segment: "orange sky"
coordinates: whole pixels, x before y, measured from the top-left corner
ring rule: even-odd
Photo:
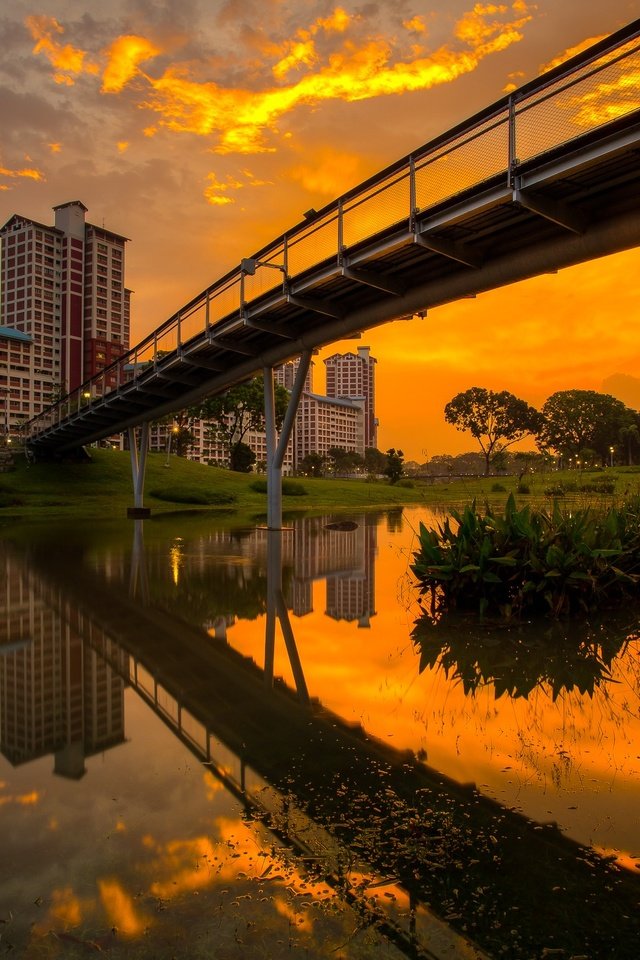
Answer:
[[[458,0],[399,0],[395,4],[226,0],[203,6],[194,0],[170,0],[152,7],[143,0],[115,0],[103,10],[62,0],[36,6],[17,0],[3,15],[0,96],[3,135],[0,147],[0,222],[17,213],[51,223],[53,206],[77,198],[89,208],[88,219],[131,238],[127,253],[127,284],[133,288],[134,340],[143,336],[206,286],[298,221],[305,209],[323,206],[362,180],[538,74],[549,65],[640,16],[640,0],[548,0],[487,3]],[[640,407],[635,320],[640,254],[633,251],[432,311],[425,320],[394,323],[362,335],[377,360],[379,447],[400,446],[408,458],[422,461],[433,454],[474,449],[471,439],[443,423],[443,406],[455,393],[475,385],[509,390],[538,406],[557,389],[580,388],[613,391],[629,404]],[[322,359],[335,345],[316,362],[316,390],[324,387]]]

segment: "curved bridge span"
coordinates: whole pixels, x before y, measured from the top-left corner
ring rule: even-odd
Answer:
[[[524,279],[640,245],[640,19],[423,146],[292,228],[192,299],[118,361],[26,424],[26,441],[35,453],[63,452],[159,418],[299,355],[307,365],[313,350],[372,327]],[[266,398],[268,443],[275,452],[275,425],[270,416],[272,380]]]

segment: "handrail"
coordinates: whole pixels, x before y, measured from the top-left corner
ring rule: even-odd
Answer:
[[[620,74],[640,49],[640,20],[636,20],[607,38],[499,100],[402,158],[321,209],[311,222],[305,219],[258,251],[252,259],[280,264],[288,281],[328,260],[316,239],[321,231],[332,230],[333,245],[331,254],[341,264],[345,251],[345,226],[364,204],[371,204],[368,219],[375,229],[358,225],[358,243],[405,220],[411,230],[416,215],[447,202],[461,192],[478,187],[490,179],[504,175],[506,185],[511,185],[521,163],[517,151],[519,125],[531,110],[558,109],[558,116],[540,118],[547,123],[544,133],[535,128],[533,148],[527,152],[526,161],[570,143],[577,135],[569,123],[577,125],[582,134],[598,129],[638,110],[636,101],[622,102],[614,120],[597,121],[587,129],[579,114],[581,83],[591,98],[598,95],[596,80],[606,71]],[[245,305],[279,284],[278,276],[269,277],[266,288],[248,282],[238,266],[208,286],[124,354],[65,397],[49,405],[25,425],[26,436],[33,436],[68,417],[79,416],[86,403],[103,399],[136,381],[161,361],[159,342],[175,337],[175,351],[194,337],[186,321],[202,310],[202,323],[195,336],[226,326],[232,318],[242,318]],[[389,199],[389,192],[406,183],[406,195],[399,206]],[[419,186],[427,173],[430,194],[427,203],[419,204]],[[471,152],[482,153],[483,137],[490,151],[481,157],[483,163],[471,162]],[[496,153],[494,140],[504,128],[504,140]],[[235,299],[232,310],[223,301],[228,295]],[[220,317],[213,319],[217,303],[223,309]],[[131,366],[131,377],[123,382],[123,372]],[[289,271],[293,260],[299,264],[292,275]],[[573,100],[562,99],[571,90]],[[469,177],[469,170],[480,172]]]

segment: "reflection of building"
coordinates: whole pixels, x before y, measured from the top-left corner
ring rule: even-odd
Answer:
[[[50,226],[14,214],[0,230],[2,245],[0,264],[2,295],[0,324],[15,334],[7,341],[7,332],[0,329],[0,387],[9,388],[9,414],[12,427],[22,418],[34,416],[62,390],[72,390],[115,360],[129,347],[130,293],[124,286],[125,238],[85,221],[86,208],[79,200],[55,206],[55,226]],[[18,346],[15,340],[16,332],[29,339]]]
[[[326,615],[337,620],[343,619],[349,621],[358,620],[358,627],[369,627],[370,617],[375,615],[375,560],[377,545],[377,526],[362,523],[354,533],[358,543],[357,550],[360,560],[360,567],[347,574],[327,576]]]
[[[5,575],[3,591],[0,597],[0,750],[12,764],[17,765],[51,753],[55,755],[55,773],[76,779],[83,775],[85,757],[124,741],[124,690],[122,681],[97,653],[83,641],[77,614],[58,602],[55,593],[33,582],[27,575],[23,566],[9,555],[0,554],[0,568]]]
[[[338,620],[358,620],[360,626],[368,626],[369,618],[375,614],[375,562],[377,547],[377,528],[375,517],[370,524],[363,515],[355,530],[333,530],[326,527],[322,519],[307,518],[295,525],[292,542],[283,544],[283,558],[290,554],[294,559],[294,571],[288,595],[288,605],[296,616],[303,616],[313,610],[313,585],[316,580],[326,579],[326,615]]]

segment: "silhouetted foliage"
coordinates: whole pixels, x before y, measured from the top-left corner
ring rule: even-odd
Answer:
[[[232,445],[230,452],[230,469],[236,472],[247,473],[251,472],[252,468],[256,461],[256,456],[253,450],[246,443],[239,442]]]
[[[602,464],[610,461],[610,447],[620,443],[620,432],[632,427],[636,416],[619,400],[610,395],[588,390],[568,390],[556,392],[547,399],[542,408],[543,419],[538,434],[538,444],[541,449],[551,449],[564,456],[571,456],[584,460],[583,451],[594,450]]]
[[[540,427],[540,414],[528,404],[507,391],[496,392],[478,387],[474,387],[458,394],[445,406],[445,420],[461,431],[469,431],[479,444],[485,459],[485,474],[488,476],[492,460],[509,446],[531,434],[537,433]]]
[[[403,475],[404,467],[404,455],[402,450],[391,448],[387,451],[386,457],[387,461],[383,472],[388,478],[391,484],[396,484]]]

